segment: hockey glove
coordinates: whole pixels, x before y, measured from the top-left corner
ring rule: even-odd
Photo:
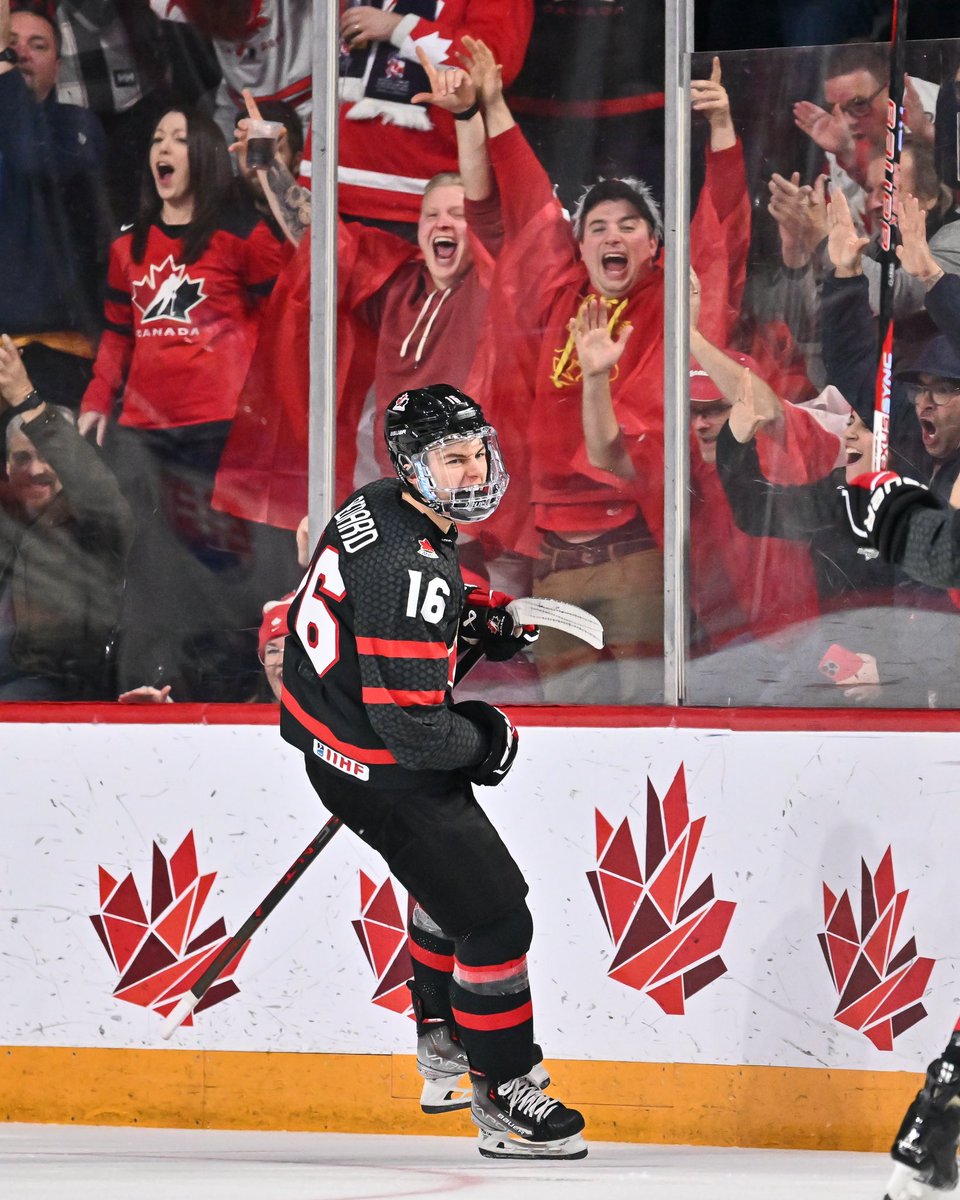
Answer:
[[[539,627],[534,625],[526,626],[518,625],[506,608],[512,597],[495,591],[491,593],[479,588],[471,588],[462,611],[458,639],[461,647],[471,647],[479,644],[486,658],[494,662],[506,661],[535,642],[539,636]]]
[[[482,701],[471,700],[453,704],[454,711],[481,728],[489,740],[489,746],[486,756],[479,764],[465,769],[465,773],[472,783],[485,786],[495,786],[501,782],[512,766],[518,750],[518,734],[511,722],[501,710]]]
[[[896,564],[903,559],[912,514],[922,508],[940,508],[940,503],[924,484],[890,471],[863,474],[849,484],[838,488],[845,498],[848,520],[857,538],[866,541],[878,551],[883,561]]]

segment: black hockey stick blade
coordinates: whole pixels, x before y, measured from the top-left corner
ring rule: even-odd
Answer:
[[[208,990],[230,966],[256,931],[299,879],[343,824],[338,817],[332,816],[253,912],[167,1016],[161,1029],[161,1038],[168,1040],[189,1014],[193,1012]],[[482,655],[482,649],[477,646],[469,648],[458,660],[455,683],[459,683],[477,663]]]

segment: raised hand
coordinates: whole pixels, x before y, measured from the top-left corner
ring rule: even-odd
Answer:
[[[242,159],[240,165],[242,170],[246,170],[246,146],[249,135],[249,120],[261,120],[262,116],[256,99],[247,87],[241,92],[248,116],[240,119],[235,126],[234,133],[235,141],[228,147],[229,151]],[[287,128],[281,128],[276,140],[276,153],[280,153],[287,140]]]
[[[465,35],[462,40],[467,53],[458,53],[461,62],[470,75],[475,87],[480,101],[484,108],[488,108],[502,98],[503,93],[502,80],[502,66],[498,65],[490,48],[481,40]]]
[[[728,420],[730,431],[739,443],[745,444],[753,439],[763,420],[757,412],[753,373],[746,369],[741,377],[734,404],[731,409]]]
[[[869,238],[859,235],[854,224],[845,195],[838,189],[833,196],[827,211],[829,233],[827,247],[830,260],[837,272],[842,277],[860,273],[862,252],[869,242]]]
[[[701,305],[701,295],[702,289],[700,280],[691,266],[690,272],[689,295],[689,319],[691,332],[697,330]]]
[[[898,226],[900,231],[902,244],[896,248],[897,257],[905,271],[918,278],[935,282],[943,273],[929,249],[926,232],[926,214],[921,208],[917,198],[906,193],[901,190],[899,196]]]
[[[431,92],[415,94],[411,99],[412,103],[429,103],[452,113],[464,112],[472,107],[476,101],[477,90],[468,72],[463,68],[451,66],[435,66],[421,47],[417,44],[416,49],[417,56],[427,76]]]
[[[19,349],[6,333],[0,336],[0,412],[5,405],[18,405],[29,395],[33,388],[22,361]]]
[[[590,297],[581,307],[576,317],[568,321],[568,329],[574,338],[580,363],[584,378],[607,375],[619,361],[633,329],[629,322],[620,327],[620,335],[615,341],[608,325],[606,305],[595,297]]]
[[[825,196],[826,176],[819,176],[812,187],[800,184],[799,172],[794,172],[789,180],[775,172],[769,181],[770,200],[767,210],[778,224],[783,262],[787,267],[797,268],[807,265],[816,247],[828,236],[827,208]]]
[[[691,102],[692,110],[703,114],[711,123],[730,120],[730,107],[728,94],[721,81],[721,70],[719,57],[713,57],[710,79],[703,80],[691,79]]]
[[[843,156],[849,155],[853,149],[853,140],[848,128],[841,116],[832,113],[808,101],[800,101],[793,106],[794,123],[825,151]]]
[[[703,114],[710,124],[710,147],[714,152],[731,148],[736,142],[736,134],[731,116],[728,94],[721,81],[721,70],[719,57],[713,57],[711,73],[709,80],[691,80],[691,102],[693,111]]]

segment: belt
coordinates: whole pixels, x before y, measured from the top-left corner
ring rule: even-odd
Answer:
[[[537,580],[556,571],[560,571],[595,566],[634,554],[656,549],[649,536],[619,542],[595,544],[587,543],[573,543],[560,547],[542,544],[539,553],[539,559],[534,573]]]
[[[93,342],[83,334],[73,331],[47,331],[45,332],[12,335],[12,340],[17,347],[22,348],[30,344],[42,344],[54,350],[91,360],[97,356]]]

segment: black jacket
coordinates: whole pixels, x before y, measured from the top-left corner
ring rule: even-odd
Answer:
[[[133,538],[133,517],[114,477],[92,445],[79,436],[74,424],[50,407],[36,419],[22,426],[22,431],[60,478],[62,489],[42,512],[31,518],[8,497],[0,510],[0,586],[11,589],[15,626],[10,655],[19,674],[35,674],[59,681],[69,695],[78,699],[115,699],[110,667],[112,646],[121,615],[125,560]]]

